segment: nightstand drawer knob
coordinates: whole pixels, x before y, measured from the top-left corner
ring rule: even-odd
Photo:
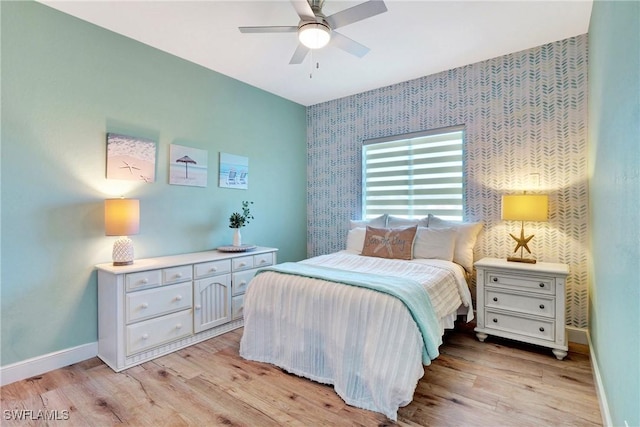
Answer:
[[[540,304],[539,307],[540,309],[544,309],[545,308],[544,304]]]
[[[497,296],[496,298],[495,296],[493,299],[494,302],[497,302],[498,300]]]
[[[545,286],[545,284],[543,283],[539,283],[539,287],[542,288],[546,287]]]
[[[544,327],[540,327],[539,330],[540,332],[544,332],[545,331]]]
[[[493,277],[492,280],[494,282],[498,282],[498,278],[497,277]]]
[[[496,323],[498,322],[498,319],[497,318],[493,318],[493,322]]]

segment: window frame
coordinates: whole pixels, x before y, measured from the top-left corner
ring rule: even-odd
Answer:
[[[431,137],[435,137],[452,133],[460,133],[461,149],[454,151],[459,151],[460,155],[459,165],[461,170],[460,203],[460,215],[449,215],[435,214],[442,218],[457,221],[464,221],[466,202],[466,145],[466,129],[464,125],[452,126],[391,136],[363,140],[362,145],[362,160],[361,209],[361,218],[366,219],[370,219],[380,215],[380,212],[371,214],[367,218],[367,152],[366,147],[373,145],[392,142],[399,142],[403,140],[407,140],[407,147],[411,145],[410,141],[420,138]],[[395,212],[385,212],[391,215],[402,218],[417,219],[426,216],[419,213],[415,216],[410,209],[403,213]],[[411,164],[414,159],[409,159],[406,164]],[[407,191],[408,198],[410,196],[409,191]]]

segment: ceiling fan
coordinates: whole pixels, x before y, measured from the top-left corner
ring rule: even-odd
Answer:
[[[322,11],[324,0],[290,0],[300,20],[297,26],[260,26],[238,27],[241,33],[275,33],[298,32],[299,43],[289,63],[294,64],[302,63],[310,49],[319,49],[330,44],[358,57],[363,57],[371,49],[334,30],[388,11],[383,0],[370,0],[326,17]]]

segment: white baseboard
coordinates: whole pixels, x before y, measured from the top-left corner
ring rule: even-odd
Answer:
[[[568,326],[567,325],[566,329],[568,341],[579,344],[588,345],[590,344],[588,338],[588,330],[584,328],[579,328]]]
[[[606,427],[613,426],[613,424],[606,395],[602,381],[596,357],[593,348],[590,336],[587,331],[587,336],[590,352],[590,358],[594,377],[597,395],[600,407],[603,424]]]
[[[0,387],[11,383],[38,375],[95,357],[98,352],[98,343],[94,342],[32,358],[12,364],[6,366],[0,367]]]

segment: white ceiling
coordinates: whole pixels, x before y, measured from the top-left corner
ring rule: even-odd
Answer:
[[[174,55],[306,106],[401,82],[548,43],[587,32],[593,0],[548,1],[532,0],[493,1],[466,1],[386,0],[387,12],[341,28],[339,32],[369,47],[371,51],[361,59],[332,46],[313,52],[301,65],[288,65],[297,44],[296,33],[262,34],[240,34],[238,26],[297,25],[299,18],[288,0],[228,1],[211,0],[201,1],[97,1],[93,0],[73,1],[41,0],[46,5]],[[364,1],[326,0],[323,11],[327,16]]]

